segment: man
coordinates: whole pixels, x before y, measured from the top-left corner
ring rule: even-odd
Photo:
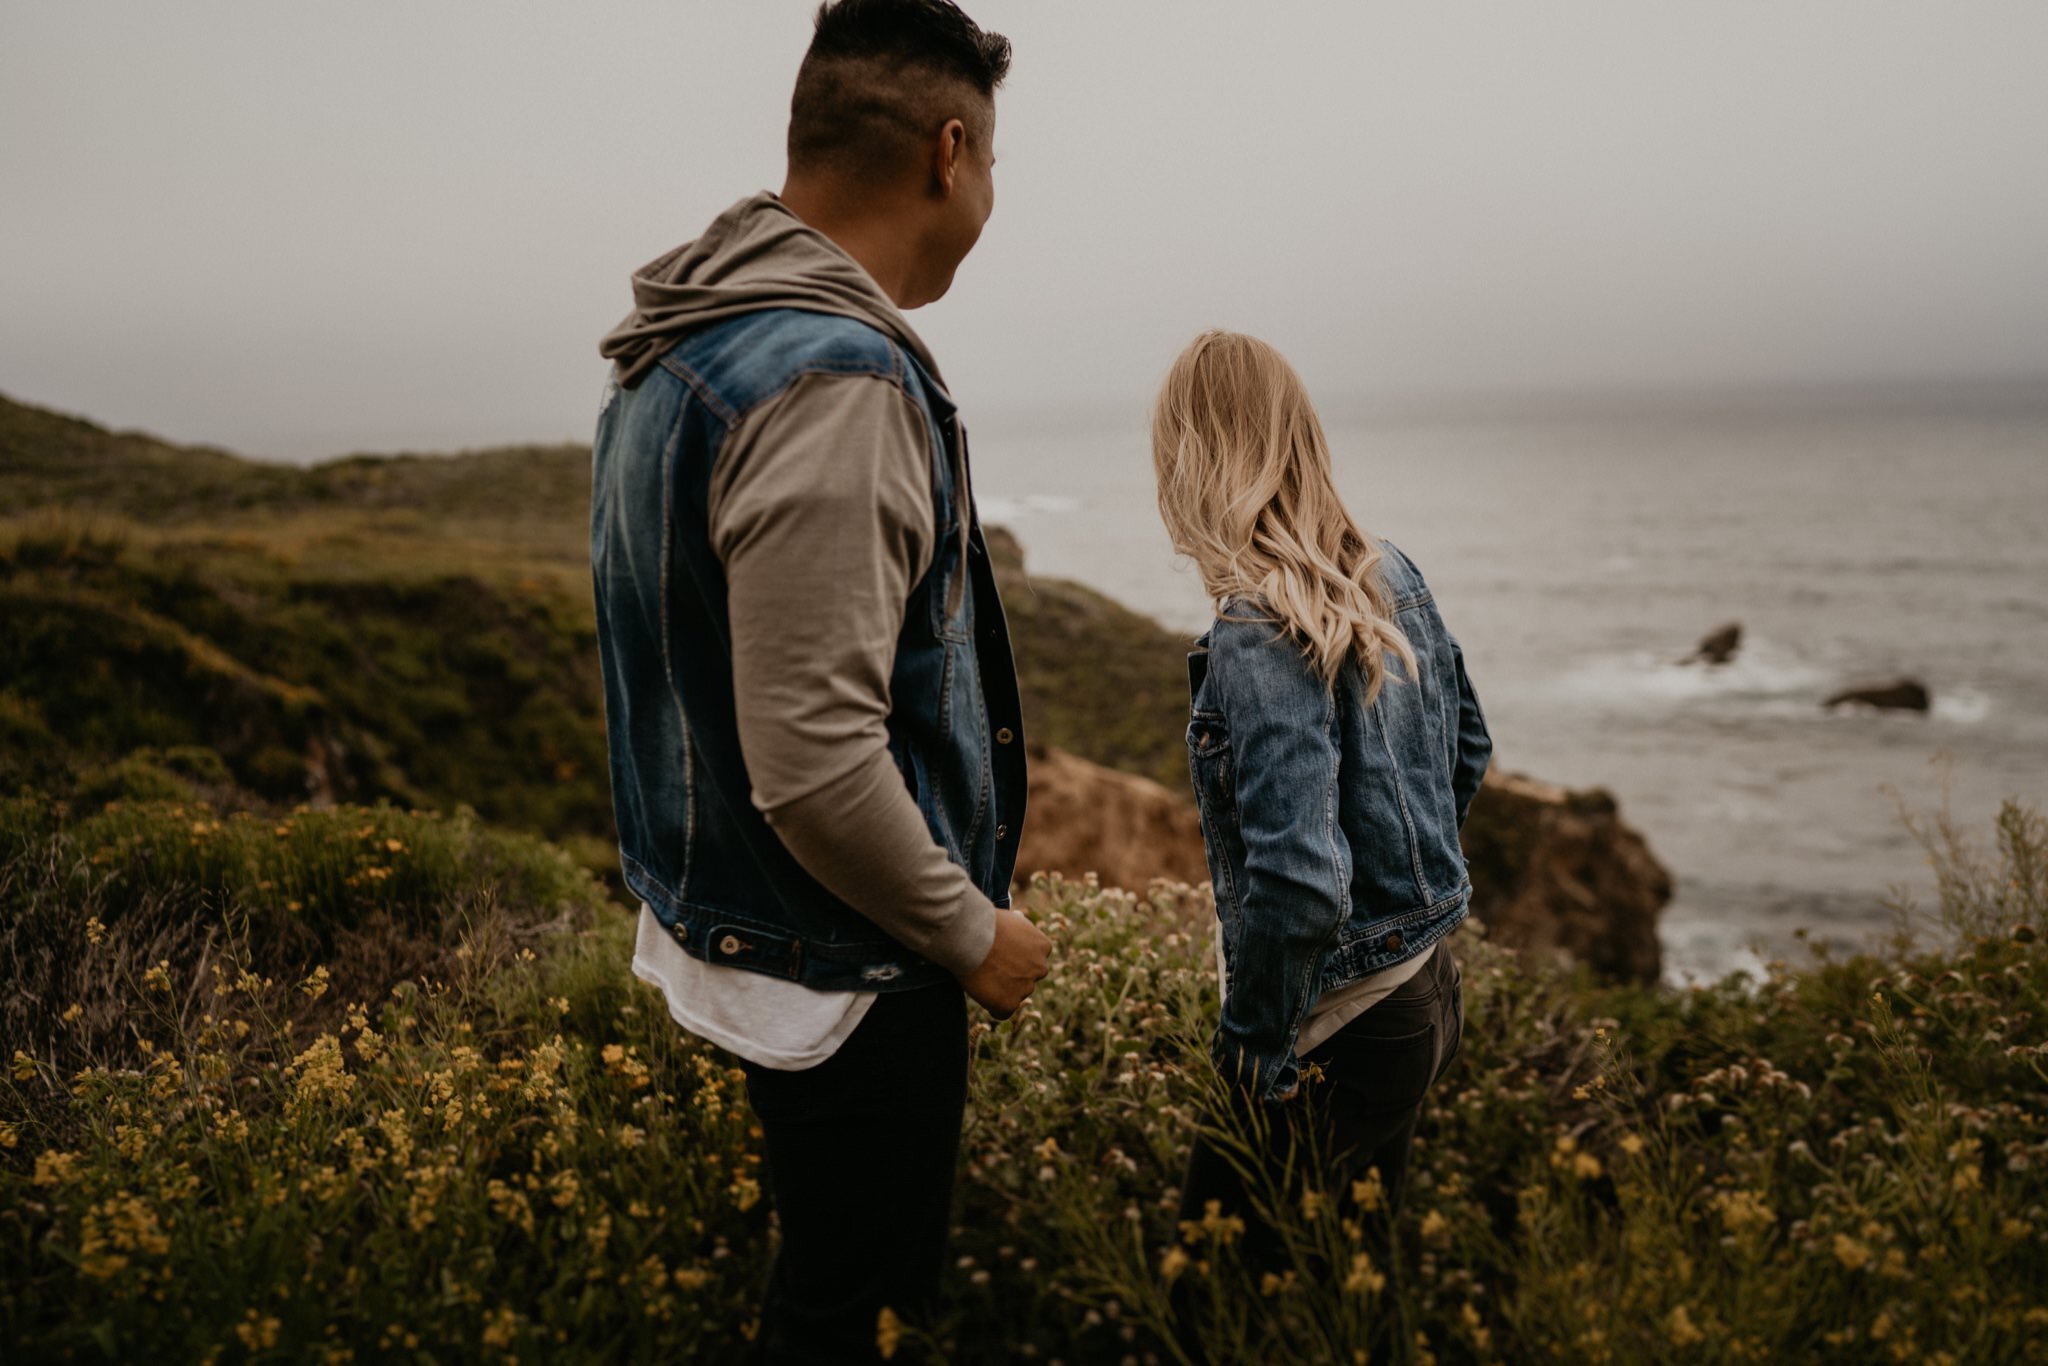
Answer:
[[[769,1360],[836,1361],[874,1356],[881,1309],[911,1320],[931,1304],[943,1264],[966,1084],[965,995],[1006,1019],[1045,974],[1050,944],[1007,898],[1024,812],[1024,742],[1008,635],[971,493],[965,434],[933,358],[901,313],[943,296],[993,208],[993,92],[1006,73],[1010,47],[945,0],[841,0],[821,6],[792,100],[785,188],[736,203],[695,239],[634,273],[634,309],[600,348],[615,364],[596,432],[591,546],[614,794],[625,882],[643,902],[634,972],[662,987],[680,1024],[738,1055],[763,1133],[767,1179],[783,1235],[764,1300],[759,1352]]]

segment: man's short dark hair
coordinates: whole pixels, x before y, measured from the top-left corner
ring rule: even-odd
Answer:
[[[1008,72],[1012,46],[1002,35],[985,32],[949,0],[827,0],[817,11],[814,37],[797,76],[788,135],[788,156],[792,170],[826,171],[857,178],[888,178],[910,166],[918,150],[949,118],[962,117],[973,140],[991,135],[974,103],[961,103],[963,88],[989,101]]]

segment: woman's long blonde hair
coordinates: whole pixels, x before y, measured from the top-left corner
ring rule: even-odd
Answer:
[[[1153,408],[1152,439],[1160,512],[1175,550],[1192,558],[1219,610],[1231,598],[1257,594],[1299,641],[1318,675],[1329,685],[1355,654],[1365,675],[1368,702],[1377,696],[1387,674],[1384,652],[1393,651],[1412,679],[1417,667],[1411,645],[1396,624],[1378,569],[1384,551],[1348,514],[1335,488],[1327,439],[1299,376],[1272,345],[1242,334],[1210,329],[1197,337],[1174,362]]]

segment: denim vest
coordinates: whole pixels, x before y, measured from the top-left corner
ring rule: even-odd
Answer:
[[[1395,547],[1383,541],[1382,571],[1397,623],[1412,646],[1418,669],[1413,679],[1390,651],[1381,693],[1367,705],[1364,674],[1354,658],[1326,688],[1291,637],[1256,599],[1228,602],[1189,658],[1191,711],[1186,740],[1223,937],[1227,991],[1213,1052],[1220,1071],[1262,1100],[1286,1099],[1299,1082],[1294,1040],[1319,995],[1411,958],[1450,932],[1466,914],[1471,889],[1458,834],[1488,763],[1492,746],[1456,640],[1444,625],[1419,570]]]
[[[952,978],[827,891],[798,864],[753,804],[735,719],[726,582],[710,543],[706,500],[724,439],[746,414],[808,372],[869,373],[897,383],[916,403],[928,429],[935,550],[931,566],[910,592],[891,674],[890,750],[935,839],[997,905],[1006,907],[1024,809],[1025,777],[1019,699],[1006,625],[970,493],[957,478],[966,467],[965,433],[945,392],[907,351],[880,332],[849,317],[767,308],[689,332],[635,388],[608,385],[594,448],[591,553],[609,744],[609,765],[624,881],[684,949],[702,961],[761,972],[823,990],[905,990]],[[960,555],[962,518],[969,524],[969,554]]]

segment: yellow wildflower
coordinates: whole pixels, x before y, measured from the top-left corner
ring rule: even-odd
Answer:
[[[1180,1246],[1171,1246],[1161,1258],[1160,1270],[1163,1280],[1172,1284],[1184,1271],[1191,1260]]]
[[[1424,1217],[1420,1226],[1421,1236],[1427,1241],[1438,1241],[1446,1235],[1449,1225],[1448,1221],[1439,1210],[1431,1210]]]
[[[36,1074],[36,1063],[27,1053],[17,1049],[12,1058],[14,1078],[18,1081],[27,1081],[33,1079]]]
[[[1205,1203],[1204,1217],[1199,1220],[1182,1220],[1179,1225],[1184,1243],[1192,1244],[1204,1235],[1214,1236],[1226,1245],[1244,1233],[1245,1227],[1242,1218],[1236,1215],[1222,1215],[1220,1200],[1212,1199]]]
[[[67,1183],[78,1174],[79,1156],[76,1152],[64,1151],[52,1151],[38,1155],[32,1178],[32,1184],[39,1186],[57,1186]]]
[[[1343,1286],[1345,1292],[1377,1294],[1384,1288],[1386,1281],[1384,1274],[1376,1270],[1368,1254],[1359,1251],[1353,1255],[1351,1267]]]
[[[1682,1347],[1695,1345],[1705,1340],[1706,1334],[1692,1322],[1686,1306],[1680,1305],[1673,1308],[1666,1322],[1667,1339],[1675,1346]]]
[[[1759,1194],[1744,1189],[1718,1194],[1711,1203],[1720,1214],[1724,1225],[1729,1232],[1740,1235],[1775,1223],[1776,1214]]]
[[[902,1322],[890,1307],[884,1306],[878,1313],[876,1340],[877,1351],[884,1360],[892,1359],[898,1349]]]
[[[87,941],[89,945],[97,945],[103,942],[106,936],[106,928],[98,916],[92,916],[86,923],[86,929]]]
[[[1836,1233],[1833,1240],[1833,1252],[1838,1261],[1852,1272],[1863,1269],[1873,1260],[1873,1252],[1867,1244],[1845,1233]]]
[[[241,1323],[237,1324],[235,1331],[237,1336],[249,1352],[275,1347],[281,1323],[275,1316],[262,1315],[255,1309],[250,1309]]]
[[[1376,1167],[1371,1167],[1364,1179],[1353,1183],[1352,1194],[1354,1200],[1363,1211],[1374,1211],[1380,1209],[1384,1201],[1384,1192],[1379,1173]]]
[[[1490,1329],[1486,1329],[1476,1307],[1468,1300],[1461,1308],[1460,1319],[1475,1347],[1482,1351],[1489,1349],[1491,1344]]]
[[[1638,1135],[1631,1133],[1625,1135],[1620,1139],[1619,1146],[1627,1153],[1631,1155],[1641,1154],[1645,1146],[1643,1139]]]
[[[520,1317],[517,1311],[508,1305],[503,1305],[487,1318],[483,1328],[482,1341],[487,1346],[502,1350],[511,1348],[516,1340]]]

